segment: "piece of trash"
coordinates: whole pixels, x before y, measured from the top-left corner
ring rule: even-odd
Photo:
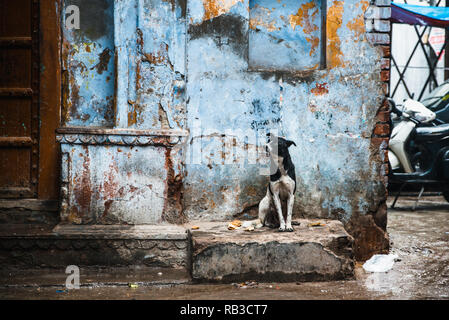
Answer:
[[[252,231],[255,229],[257,229],[263,227],[263,226],[259,219],[254,219],[256,220],[244,221],[241,226],[241,227],[245,229],[245,231]]]
[[[372,272],[386,272],[390,270],[393,266],[395,261],[398,257],[396,254],[390,254],[386,255],[382,254],[378,254],[374,255],[367,261],[363,264],[363,268],[365,271]]]
[[[67,288],[66,290],[56,290],[57,293],[64,293],[68,292]]]
[[[240,228],[242,226],[242,222],[239,220],[236,220],[232,221],[232,222],[228,224],[228,230],[234,230]]]
[[[246,228],[253,226],[253,221],[244,221],[241,225],[241,227]]]
[[[233,283],[233,285],[239,288],[244,289],[251,287],[257,287],[258,285],[259,284],[255,281],[247,281],[243,283]]]
[[[193,230],[197,230],[201,228],[198,226],[192,226],[191,229]]]
[[[131,288],[138,288],[139,287],[138,284],[133,283],[129,283],[128,286]]]
[[[237,227],[233,225],[230,223],[229,223],[227,228],[229,229],[227,230],[236,230],[237,228]]]
[[[162,272],[158,272],[158,276],[162,276],[164,274]]]
[[[308,226],[311,227],[325,226],[325,224],[321,222],[312,222],[311,224],[310,222]]]
[[[242,222],[239,220],[235,220],[231,222],[231,224],[237,227],[241,227],[242,226]]]

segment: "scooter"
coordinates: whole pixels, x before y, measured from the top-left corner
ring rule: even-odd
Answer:
[[[391,133],[388,152],[389,164],[389,184],[400,184],[400,189],[392,205],[393,208],[405,184],[412,184],[421,185],[421,190],[418,197],[418,201],[424,191],[424,186],[435,188],[442,192],[445,198],[449,203],[449,124],[444,124],[429,126],[436,117],[435,113],[427,108],[420,102],[410,99],[404,101],[400,110],[393,100],[388,99],[391,108],[391,112],[397,115],[399,121],[395,124]]]

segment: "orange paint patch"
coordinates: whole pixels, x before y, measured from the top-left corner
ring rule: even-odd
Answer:
[[[356,8],[361,8],[361,14],[360,14],[355,18],[349,22],[348,21],[347,26],[350,30],[354,31],[354,36],[353,40],[356,41],[360,41],[365,33],[366,32],[364,14],[369,5],[369,1],[362,1],[356,4]]]
[[[227,12],[236,4],[239,2],[243,2],[243,0],[203,0],[203,5],[205,12],[203,21],[208,20],[209,20],[226,13]]]
[[[256,4],[249,22],[249,27],[254,30],[259,26],[262,26],[270,32],[280,29],[275,26],[276,22],[276,20],[270,18],[271,13],[270,9],[260,6]]]
[[[299,8],[297,14],[289,16],[289,22],[293,30],[298,26],[302,27],[304,34],[311,35],[305,38],[310,44],[311,42],[311,46],[310,57],[314,54],[318,46],[320,41],[318,37],[311,34],[320,28],[312,22],[313,20],[319,12],[318,8],[316,7],[316,3],[313,1],[308,3],[304,4]]]
[[[329,92],[328,88],[328,84],[326,83],[321,84],[317,83],[316,82],[316,86],[311,91],[314,95],[318,96],[319,95],[323,95],[328,93]]]
[[[131,126],[141,122],[142,118],[142,113],[143,109],[142,106],[134,102],[130,101],[128,101],[129,106],[128,113],[128,126]]]
[[[316,8],[315,2],[311,2],[301,5],[296,15],[289,15],[289,21],[293,31],[298,25],[302,27],[305,33],[310,33],[317,30],[319,27],[311,23],[311,18],[314,18],[318,12],[318,8]],[[314,11],[310,14],[311,9]]]
[[[341,41],[338,35],[338,31],[342,25],[342,20],[344,8],[343,7],[343,1],[335,1],[332,6],[328,8],[327,25],[327,37],[328,41],[327,46],[327,64],[329,68],[333,68],[339,66],[344,66],[342,58],[341,45]]]

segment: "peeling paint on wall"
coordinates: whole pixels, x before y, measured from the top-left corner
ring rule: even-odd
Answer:
[[[327,15],[327,43],[328,47],[327,51],[327,66],[330,68],[339,67],[344,67],[342,60],[343,56],[340,48],[341,44],[340,38],[338,32],[342,25],[343,11],[343,1],[333,1],[332,5],[329,7]]]
[[[379,75],[380,65],[380,52],[366,41],[363,18],[368,1],[327,1],[327,39],[322,39],[322,1],[250,0],[193,0],[189,1],[133,0],[113,2],[113,39],[106,29],[102,35],[94,31],[95,39],[83,37],[83,44],[71,33],[65,33],[65,79],[66,126],[114,125],[114,130],[140,130],[189,131],[187,142],[170,145],[105,146],[100,144],[84,149],[78,146],[67,147],[64,152],[70,154],[73,186],[69,201],[84,209],[71,215],[85,222],[130,223],[182,222],[188,219],[221,220],[255,209],[266,191],[268,178],[259,173],[266,132],[275,129],[298,145],[290,149],[297,170],[296,215],[336,218],[346,222],[354,215],[375,211],[384,195],[380,155],[372,151],[371,136],[376,122],[375,117],[383,96]],[[326,41],[327,70],[319,70],[321,55],[321,41]],[[94,109],[90,97],[103,96],[103,104]],[[115,109],[111,91],[116,86]],[[113,117],[106,117],[107,110],[112,110]]]
[[[294,1],[260,0],[249,0],[250,17],[249,26],[250,26],[249,39],[249,61],[250,67],[255,69],[278,70],[300,70],[300,71],[317,69],[320,63],[321,55],[319,48],[321,39],[321,24],[322,18],[321,5],[321,1],[312,1],[308,0]]]
[[[204,14],[203,21],[212,19],[228,12],[235,4],[239,2],[243,2],[243,0],[203,0],[204,12]]]
[[[114,118],[114,65],[113,20],[113,2],[106,0],[87,1],[83,0],[75,0],[64,3],[63,10],[69,5],[77,5],[80,9],[81,22],[80,29],[67,29],[63,22],[63,46],[62,50],[63,66],[63,123],[68,126],[112,126]],[[61,19],[67,18],[63,14]]]

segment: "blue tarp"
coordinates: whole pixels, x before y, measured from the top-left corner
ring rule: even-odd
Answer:
[[[406,4],[398,3],[391,3],[391,21],[393,22],[427,26],[442,27],[442,28],[449,27],[449,7],[443,7],[423,6]]]

